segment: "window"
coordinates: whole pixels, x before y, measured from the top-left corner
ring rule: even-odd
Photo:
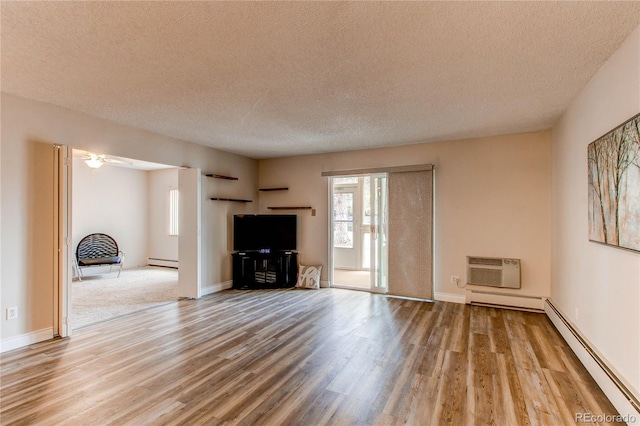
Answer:
[[[169,235],[174,236],[178,236],[178,228],[179,200],[179,194],[177,189],[169,189],[169,206],[170,204],[169,213]]]

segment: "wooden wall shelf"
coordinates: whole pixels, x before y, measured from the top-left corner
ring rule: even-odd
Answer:
[[[231,180],[240,180],[236,177],[233,177],[216,174],[208,173],[210,174],[205,174],[205,176],[218,179]]]
[[[309,210],[313,208],[309,206],[279,206],[281,207],[275,206],[271,206],[266,208],[273,210]]]
[[[225,198],[213,197],[215,198],[211,198],[211,200],[216,201],[220,201],[239,202],[248,203],[252,202],[252,200],[244,199],[239,199]]]
[[[259,188],[259,191],[285,191],[289,189],[288,187],[276,187],[272,188]]]

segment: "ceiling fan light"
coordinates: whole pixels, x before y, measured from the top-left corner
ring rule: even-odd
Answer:
[[[93,169],[97,169],[101,167],[104,163],[104,162],[101,158],[92,155],[89,159],[85,160],[85,162],[87,166]]]

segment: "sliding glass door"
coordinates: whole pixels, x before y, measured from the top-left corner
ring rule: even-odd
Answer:
[[[337,286],[385,293],[387,286],[387,188],[387,174],[370,174],[366,175],[335,177],[331,179],[331,209],[333,284]]]
[[[370,216],[370,258],[371,290],[378,292],[387,292],[387,264],[388,244],[387,221],[388,216],[387,199],[387,174],[371,175],[370,194],[370,207],[371,211]]]

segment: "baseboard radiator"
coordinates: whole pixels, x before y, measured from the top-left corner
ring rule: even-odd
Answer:
[[[603,358],[553,304],[551,300],[546,299],[545,312],[556,328],[603,391],[622,416],[633,416],[635,420],[631,423],[635,423],[640,415],[640,399],[609,365],[607,361]]]
[[[178,269],[178,261],[176,260],[163,259],[155,258],[148,258],[148,265],[151,266],[157,266],[174,268]]]
[[[544,298],[542,297],[496,291],[492,291],[476,289],[467,289],[466,296],[466,303],[471,305],[492,307],[514,309],[536,312],[543,312],[544,308]]]

